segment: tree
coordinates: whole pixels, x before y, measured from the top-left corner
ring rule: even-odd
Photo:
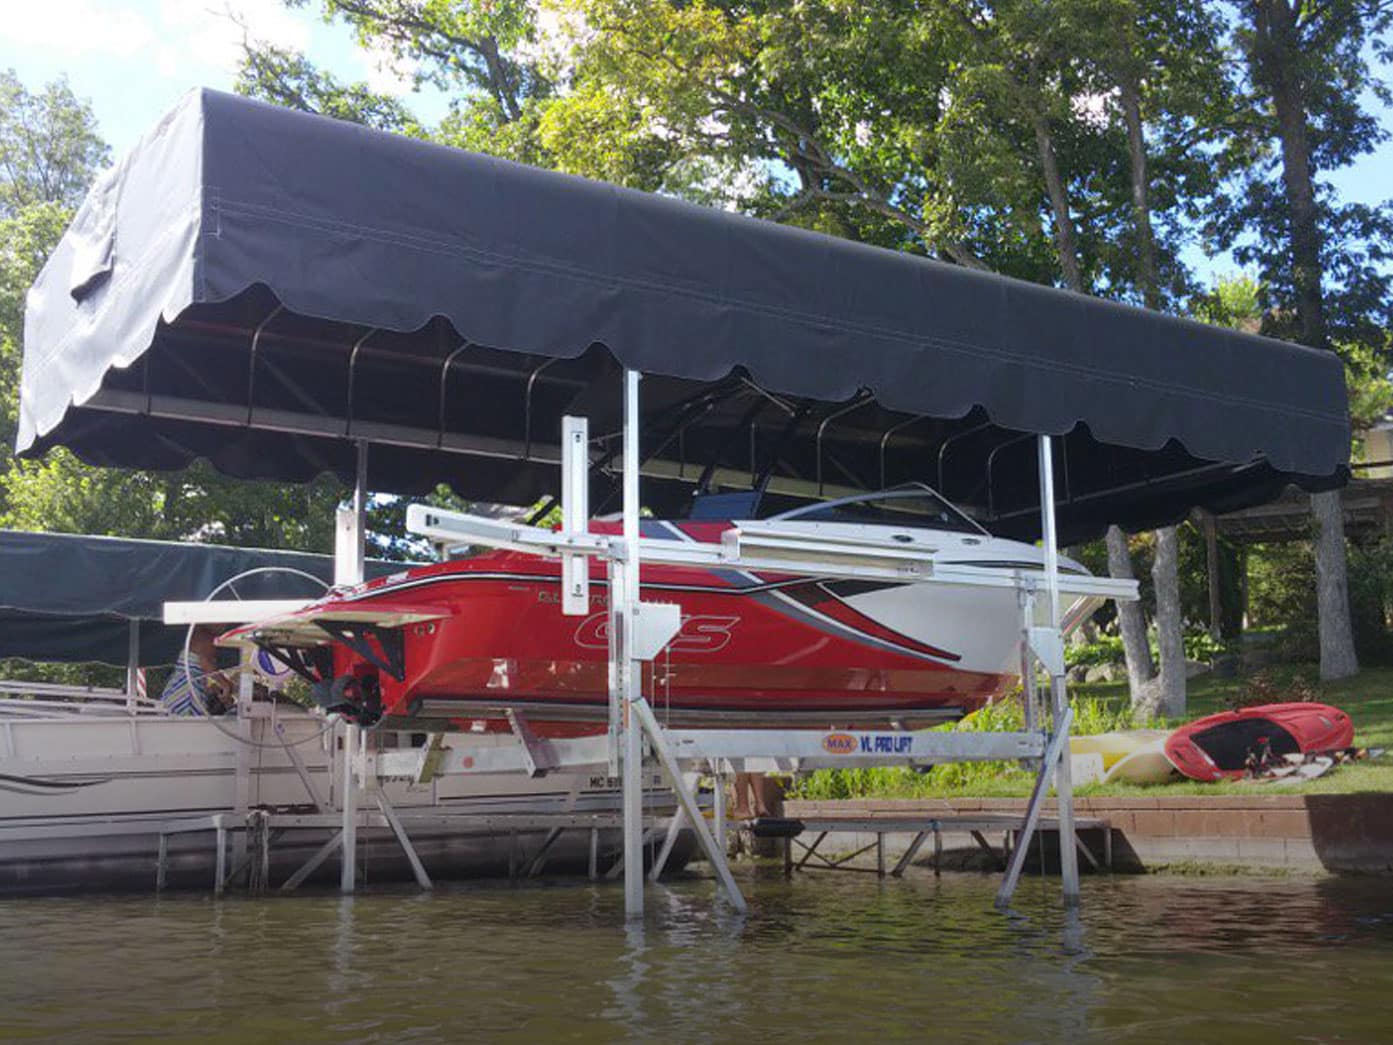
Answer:
[[[1366,342],[1390,324],[1389,242],[1393,242],[1393,209],[1340,204],[1318,174],[1344,166],[1388,136],[1362,102],[1366,89],[1386,102],[1390,93],[1370,70],[1369,49],[1388,57],[1387,33],[1393,26],[1393,7],[1381,0],[1332,0],[1317,5],[1286,0],[1253,0],[1234,6],[1236,37],[1245,60],[1251,89],[1250,118],[1253,130],[1275,147],[1262,154],[1240,184],[1240,196],[1223,211],[1214,226],[1223,233],[1254,232],[1256,236],[1233,251],[1241,263],[1256,262],[1271,300],[1269,331],[1319,349],[1331,349],[1337,340]],[[1338,491],[1313,495],[1321,674],[1324,679],[1344,678],[1359,671],[1350,616],[1342,511]]]
[[[235,544],[326,551],[332,547],[333,511],[343,493],[336,480],[323,478],[302,488],[269,483],[246,483],[218,475],[205,464],[181,472],[157,473],[90,467],[60,447],[41,460],[15,461],[12,454],[22,351],[24,298],[108,154],[89,106],[75,97],[62,79],[32,95],[9,73],[0,75],[4,108],[0,115],[0,399],[4,405],[0,418],[0,525],[17,528],[188,540],[208,540]]]
[[[1178,287],[1163,284],[1164,265],[1154,224],[1155,172],[1157,168],[1148,139],[1150,127],[1158,130],[1163,144],[1160,167],[1167,172],[1170,198],[1176,198],[1176,180],[1183,180],[1193,196],[1214,191],[1213,169],[1193,146],[1195,136],[1210,136],[1229,119],[1227,80],[1222,67],[1220,42],[1222,27],[1207,5],[1191,0],[1085,0],[1090,17],[1080,20],[1089,29],[1082,38],[1082,58],[1095,92],[1111,100],[1108,109],[1126,134],[1131,212],[1130,249],[1136,260],[1134,283],[1145,307],[1162,311],[1176,298]],[[1177,526],[1158,529],[1153,569],[1159,666],[1154,694],[1145,683],[1151,667],[1139,606],[1127,607],[1120,616],[1133,702],[1153,704],[1160,713],[1173,717],[1184,714],[1186,690]],[[1111,526],[1107,536],[1110,564],[1130,576],[1129,551],[1121,531]]]
[[[417,85],[430,84],[451,96],[451,113],[431,135],[440,142],[549,167],[537,124],[555,88],[545,68],[537,22],[539,5],[528,0],[491,0],[487,2],[448,2],[444,0],[284,0],[289,7],[316,7],[325,20],[341,20],[353,29],[360,45],[407,69]],[[380,127],[384,106],[360,85],[344,85],[314,70],[302,57],[247,41],[241,79],[246,92],[303,109],[339,115],[348,104],[348,118]],[[270,80],[257,68],[269,62],[276,67]],[[298,86],[307,89],[286,95],[284,88]]]
[[[245,37],[242,61],[234,87],[237,93],[286,107],[415,137],[425,137],[425,130],[411,111],[398,100],[373,91],[363,82],[346,83],[315,68],[302,54],[272,45],[255,44]]]
[[[96,132],[96,121],[89,104],[78,99],[61,76],[37,94],[28,92],[11,69],[0,74],[0,218],[12,218],[31,206],[50,204],[75,209],[95,174],[106,164],[110,150]]]
[[[99,136],[90,106],[75,97],[64,79],[55,80],[38,93],[30,93],[11,70],[0,74],[0,475],[9,470],[17,425],[18,397],[25,295],[63,231],[91,179],[105,162],[109,151]],[[5,491],[0,485],[0,517],[5,509]]]

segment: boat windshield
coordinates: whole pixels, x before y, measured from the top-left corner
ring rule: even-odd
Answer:
[[[772,520],[880,525],[982,534],[988,532],[930,488],[921,484],[910,484],[884,491],[806,506],[772,516]]]

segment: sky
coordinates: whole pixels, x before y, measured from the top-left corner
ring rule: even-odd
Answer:
[[[350,29],[340,23],[326,24],[316,12],[317,4],[288,10],[280,0],[0,0],[0,68],[12,68],[31,90],[65,73],[78,96],[91,100],[102,134],[118,156],[126,150],[191,88],[201,86],[230,90],[235,77],[244,25],[260,40],[303,51],[315,64],[345,80],[366,80],[375,90],[397,95],[428,125],[441,119],[447,102],[438,92],[413,93],[406,69],[393,69],[390,62],[357,46]],[[1376,152],[1329,178],[1346,200],[1374,203],[1393,198],[1393,142],[1385,142]],[[1223,259],[1208,260],[1192,249],[1186,258],[1209,277],[1232,269]],[[1370,99],[1370,105],[1393,131],[1393,111]]]
[[[13,68],[27,88],[34,90],[64,74],[77,95],[92,102],[101,133],[118,156],[125,151],[190,89],[201,86],[230,90],[235,80],[244,23],[254,38],[305,52],[312,61],[345,80],[367,80],[375,90],[400,95],[426,122],[435,122],[445,113],[445,100],[434,93],[412,95],[406,70],[394,71],[386,61],[358,47],[348,26],[324,23],[313,8],[287,9],[280,0],[0,0],[0,68]]]

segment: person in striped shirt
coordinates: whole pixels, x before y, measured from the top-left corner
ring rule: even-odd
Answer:
[[[228,708],[229,687],[225,677],[217,670],[216,629],[201,625],[195,628],[187,649],[179,652],[174,668],[161,694],[161,703],[169,714],[181,716],[222,715]]]

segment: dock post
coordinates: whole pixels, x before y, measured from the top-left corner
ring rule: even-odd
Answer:
[[[168,834],[162,829],[158,837],[158,844],[156,878],[156,894],[163,893],[166,883],[168,852]]]
[[[214,893],[215,897],[222,897],[225,887],[226,865],[226,850],[227,832],[222,814],[218,814],[212,817],[216,835],[215,840],[216,848]]]

